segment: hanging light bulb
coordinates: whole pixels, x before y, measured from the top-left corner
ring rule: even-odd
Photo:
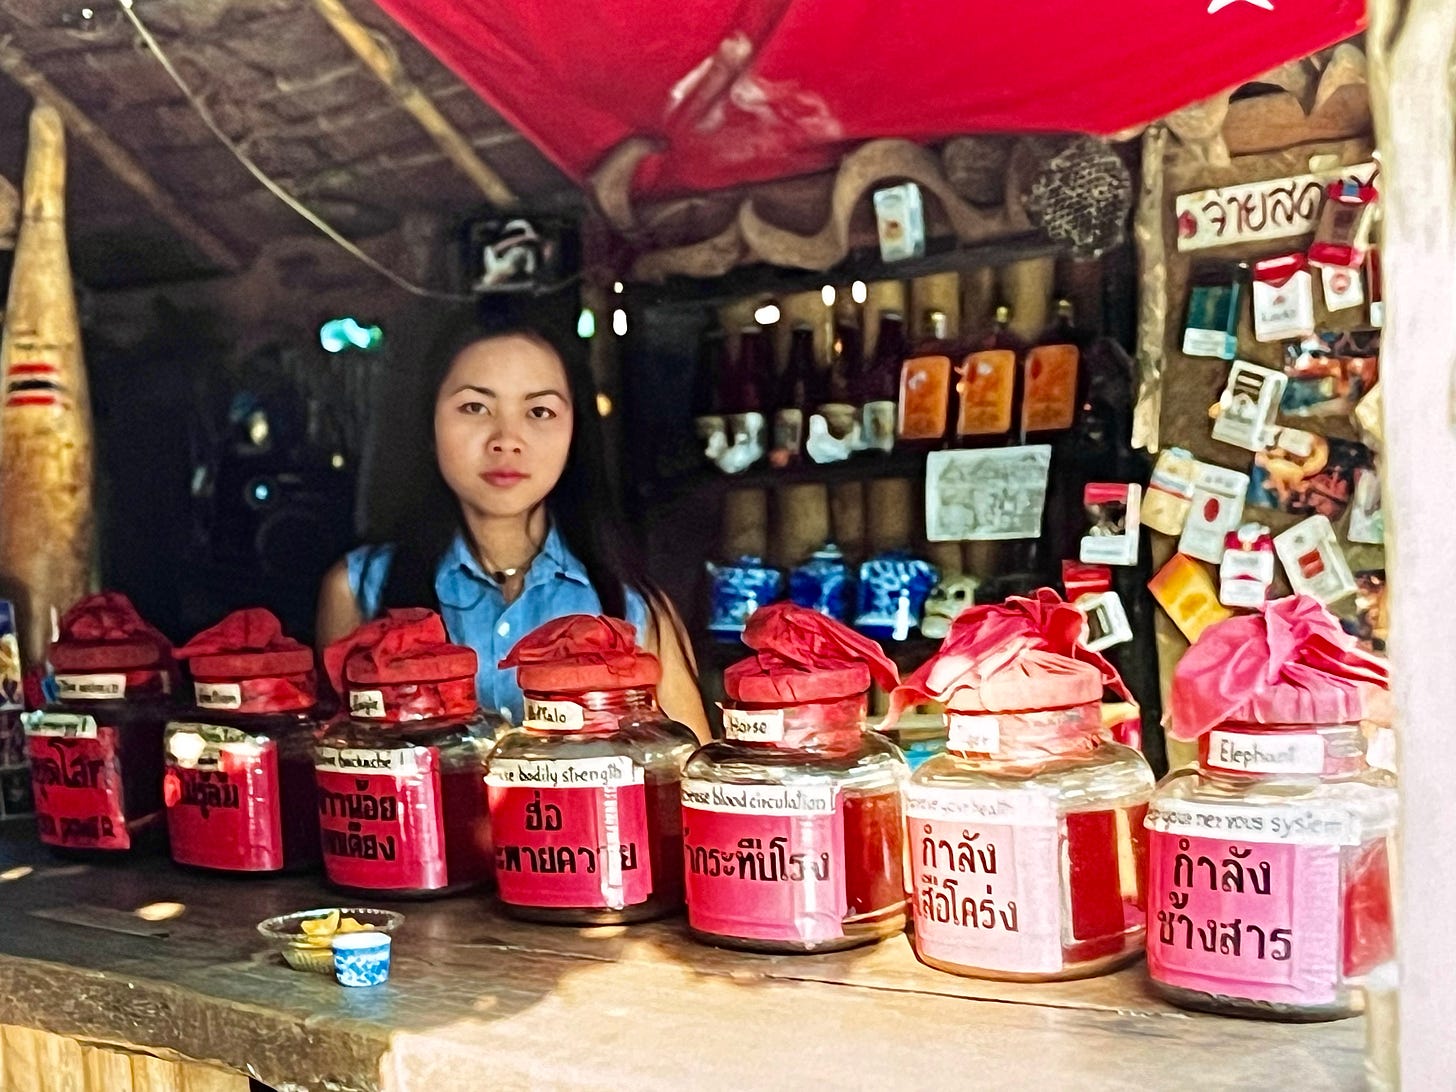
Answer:
[[[577,334],[580,339],[587,340],[595,336],[596,328],[594,312],[589,308],[583,307],[579,315],[577,326]]]
[[[781,314],[780,309],[775,302],[769,301],[758,308],[754,313],[754,321],[760,325],[771,325],[779,321]]]
[[[836,299],[836,292],[833,286],[825,285],[821,291],[821,299],[826,307],[832,307]]]
[[[613,316],[613,331],[616,336],[621,337],[626,335],[628,328],[627,314],[625,310],[619,308],[614,311]]]
[[[857,280],[852,284],[851,293],[853,301],[858,304],[862,304],[866,302],[867,298],[867,285],[862,280]]]

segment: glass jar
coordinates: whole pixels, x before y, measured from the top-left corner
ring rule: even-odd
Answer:
[[[166,837],[162,795],[162,737],[170,705],[172,670],[151,664],[139,667],[119,666],[114,655],[105,662],[93,655],[73,659],[57,647],[52,653],[59,669],[55,679],[58,698],[44,710],[24,714],[27,754],[40,841],[59,851],[89,857],[108,857],[163,849]],[[78,663],[77,670],[59,671],[60,662]],[[149,647],[144,655],[151,661],[156,655]]]
[[[497,715],[479,710],[475,693],[474,656],[469,654],[469,674],[441,680],[381,683],[349,681],[349,715],[326,728],[315,750],[319,828],[325,873],[330,885],[352,894],[398,898],[426,898],[456,893],[487,883],[491,875],[491,834],[483,780],[492,740],[505,722]]]
[[[319,836],[313,746],[320,727],[315,715],[315,687],[312,651],[302,647],[289,651],[194,656],[191,662],[196,708],[187,719],[166,724],[163,787],[173,860],[180,865],[236,873],[266,873],[303,870],[319,863]]]
[[[1149,896],[1156,922],[1148,944],[1148,967],[1154,990],[1177,1005],[1205,1011],[1292,1021],[1334,1020],[1360,1011],[1360,986],[1366,975],[1394,959],[1390,864],[1398,805],[1394,777],[1367,764],[1364,737],[1358,725],[1274,725],[1222,724],[1199,739],[1197,766],[1170,774],[1156,792],[1146,819],[1150,837]]]
[[[683,896],[682,814],[679,800],[681,769],[698,741],[689,728],[669,719],[657,705],[656,686],[644,685],[615,690],[552,691],[524,689],[525,713],[522,727],[502,737],[492,755],[486,780],[495,842],[496,883],[505,912],[523,920],[565,924],[610,924],[638,922],[671,914],[681,907]]]
[[[865,945],[903,931],[905,922],[901,788],[909,770],[896,745],[863,729],[867,706],[864,694],[786,707],[757,703],[724,703],[725,740],[708,743],[693,755],[684,771],[683,792],[688,924],[693,936],[713,945],[769,952],[835,951]]]
[[[1018,981],[1062,980],[1104,973],[1132,961],[1142,951],[1145,932],[1145,837],[1142,823],[1155,780],[1141,752],[1103,739],[1099,704],[1095,701],[1061,708],[1014,712],[949,712],[947,752],[929,759],[915,770],[905,796],[916,954],[925,964],[957,974]]]

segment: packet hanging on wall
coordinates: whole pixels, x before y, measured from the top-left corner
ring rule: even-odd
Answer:
[[[1360,184],[1351,179],[1330,184],[1326,190],[1326,198],[1316,230],[1315,239],[1307,254],[1312,264],[1356,268],[1365,261],[1378,193],[1374,186]]]
[[[1379,545],[1384,543],[1384,526],[1379,475],[1374,468],[1363,467],[1355,470],[1353,499],[1351,504],[1347,535],[1351,543],[1372,544]]]
[[[1295,592],[1308,595],[1328,605],[1355,593],[1356,587],[1352,573],[1328,517],[1314,514],[1277,536],[1274,541],[1277,555]]]
[[[1237,527],[1241,519],[1249,483],[1247,474],[1210,464],[1199,463],[1189,513],[1179,540],[1180,553],[1216,564],[1221,560],[1227,533]]]
[[[1251,292],[1255,336],[1258,341],[1269,342],[1305,336],[1314,332],[1313,282],[1307,256],[1301,253],[1292,253],[1258,261],[1253,265]]]
[[[876,216],[881,257],[886,263],[922,256],[925,250],[925,232],[923,202],[920,188],[915,182],[907,183],[874,191],[873,202]]]
[[[1320,266],[1323,293],[1326,310],[1332,312],[1350,309],[1362,305],[1365,301],[1364,285],[1359,270],[1332,266]]]
[[[1260,451],[1266,446],[1274,428],[1282,396],[1288,380],[1286,374],[1243,361],[1236,361],[1231,369],[1227,383],[1218,403],[1219,412],[1212,429],[1213,439],[1252,451]]]
[[[1088,483],[1084,488],[1084,508],[1091,527],[1081,540],[1079,558],[1084,564],[1133,565],[1137,563],[1139,539],[1139,520],[1141,487],[1134,483]]]
[[[1194,559],[1180,553],[1175,555],[1157,572],[1148,585],[1150,591],[1190,643],[1195,642],[1206,627],[1232,616],[1232,612],[1219,603],[1216,590],[1207,570]]]
[[[1338,331],[1322,331],[1285,345],[1283,369],[1288,379],[1280,404],[1280,412],[1289,416],[1344,416],[1352,412],[1359,401],[1379,380],[1380,332],[1371,328]]]
[[[1142,503],[1141,516],[1142,522],[1151,529],[1169,535],[1180,534],[1186,521],[1193,492],[1198,463],[1186,449],[1175,447],[1166,449],[1160,453],[1151,475],[1148,489]]]
[[[1265,602],[1274,579],[1276,558],[1273,537],[1268,527],[1257,523],[1246,523],[1226,536],[1225,551],[1220,564],[1219,600],[1223,605],[1236,608],[1253,609]]]
[[[1084,615],[1081,643],[1090,651],[1097,652],[1133,640],[1133,632],[1120,596],[1114,590],[1083,596],[1074,602],[1074,606]]]
[[[1237,356],[1237,335],[1243,284],[1248,268],[1245,264],[1218,263],[1197,266],[1193,271],[1182,348],[1184,355],[1210,357],[1232,360]]]

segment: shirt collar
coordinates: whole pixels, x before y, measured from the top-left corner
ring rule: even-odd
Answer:
[[[484,570],[470,548],[464,532],[458,530],[442,557],[436,572],[436,594],[441,603],[458,609],[472,609],[489,590],[499,594],[498,585]],[[590,580],[584,565],[569,549],[556,526],[552,522],[541,550],[528,568],[524,586],[529,587],[559,579],[570,580],[590,587]]]

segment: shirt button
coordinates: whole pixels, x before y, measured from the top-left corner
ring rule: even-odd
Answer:
[[[502,621],[498,626],[496,630],[499,636],[504,637],[508,636],[510,632],[510,626],[508,622]]]

